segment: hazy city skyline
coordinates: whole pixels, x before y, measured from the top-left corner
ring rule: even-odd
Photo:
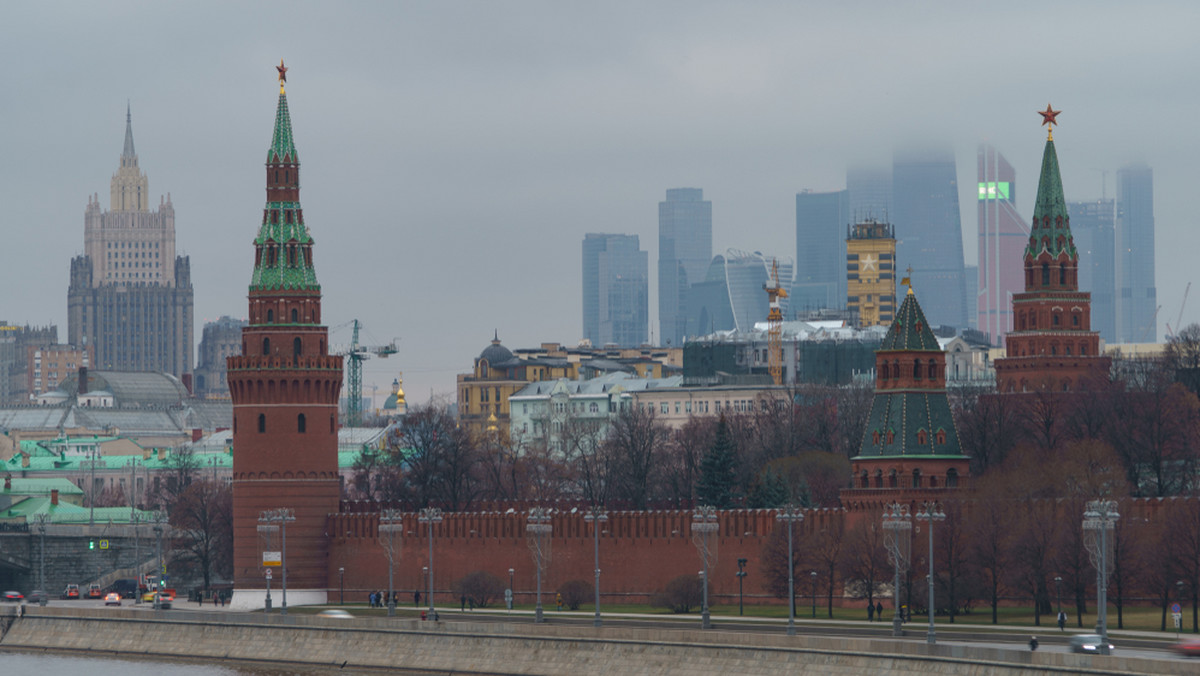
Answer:
[[[844,6],[792,3],[612,3],[587,7],[549,3],[288,4],[199,3],[167,6],[119,3],[14,4],[0,27],[1,85],[5,259],[0,280],[8,290],[0,319],[38,325],[54,322],[65,338],[70,258],[82,252],[82,216],[90,194],[104,194],[121,155],[127,99],[152,208],[168,192],[175,206],[178,251],[191,257],[196,333],[224,314],[242,318],[264,195],[262,169],[276,97],[274,64],[287,61],[292,120],[304,173],[303,196],[330,328],[361,318],[370,344],[400,338],[398,355],[365,364],[364,394],[377,384],[381,400],[399,370],[412,403],[453,391],[455,373],[466,372],[496,330],[508,348],[581,339],[579,243],[588,231],[638,234],[652,262],[657,260],[658,205],[667,189],[696,186],[713,205],[713,250],[795,251],[795,193],[843,189],[847,166],[887,164],[897,146],[930,141],[955,146],[966,264],[976,256],[975,153],[980,141],[996,146],[1023,179],[1017,210],[1029,219],[1045,133],[1035,112],[1049,103],[1063,111],[1055,136],[1068,201],[1087,201],[1116,193],[1116,170],[1141,161],[1154,170],[1159,335],[1176,320],[1200,234],[1188,225],[1200,134],[1192,124],[1197,97],[1185,88],[1199,49],[1189,35],[1200,8],[1186,3],[1008,3],[1002,6],[866,3]],[[657,337],[657,265],[650,265],[650,332]],[[1191,303],[1181,323],[1200,320],[1200,302]],[[344,328],[330,335],[334,347],[351,339]]]

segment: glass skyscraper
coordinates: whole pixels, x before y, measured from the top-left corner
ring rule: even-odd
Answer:
[[[583,336],[596,347],[611,344],[625,347],[643,345],[648,341],[648,253],[640,250],[638,235],[588,233],[585,237],[582,248]]]
[[[897,243],[897,272],[902,276],[910,276],[915,291],[920,294],[927,320],[935,325],[949,325],[959,328],[968,327],[964,277],[964,256],[955,159],[951,148],[927,150],[899,152],[894,155],[892,196],[894,203],[890,219],[895,228]],[[912,270],[911,276],[906,271],[910,266]]]
[[[978,149],[977,160],[978,195],[977,203],[978,223],[978,261],[976,282],[964,279],[964,286],[976,288],[975,296],[967,296],[968,305],[975,305],[976,328],[987,335],[993,345],[1003,345],[1004,336],[1013,329],[1012,312],[1012,295],[1024,291],[1023,254],[1031,230],[1017,210],[1015,170],[995,148],[982,144]]]
[[[744,332],[753,330],[755,323],[766,321],[769,307],[768,297],[764,287],[772,271],[772,262],[776,263],[780,280],[789,279],[792,275],[792,260],[785,258],[774,258],[758,252],[749,253],[730,248],[726,255],[725,263],[726,281],[736,329]],[[781,298],[780,303],[783,314],[787,316],[789,298]]]
[[[666,200],[659,203],[659,257],[658,280],[659,316],[659,341],[661,345],[681,346],[687,330],[686,313],[688,286],[704,279],[712,258],[712,203],[703,199],[702,188],[677,188],[666,190]]]
[[[843,308],[846,302],[846,235],[850,222],[848,190],[831,192],[802,191],[796,195],[796,244],[795,277],[788,306],[798,312],[829,308]]]
[[[1157,329],[1155,316],[1157,307],[1155,276],[1155,232],[1153,204],[1153,170],[1145,165],[1136,164],[1123,167],[1117,171],[1116,261],[1117,280],[1116,319],[1118,341],[1128,343],[1157,342]]]
[[[1079,290],[1091,292],[1091,325],[1107,343],[1117,343],[1115,313],[1115,293],[1116,287],[1114,266],[1115,204],[1110,198],[1083,202],[1067,202],[1071,230],[1079,257]]]

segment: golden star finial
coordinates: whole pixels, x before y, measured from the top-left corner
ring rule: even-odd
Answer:
[[[278,78],[280,85],[280,92],[281,94],[285,93],[286,73],[288,69],[284,64],[283,60],[281,58],[280,64],[276,68],[278,72]]]
[[[1045,111],[1037,111],[1043,118],[1042,125],[1049,125],[1048,134],[1048,140],[1053,140],[1052,135],[1053,126],[1057,124],[1056,116],[1062,112],[1060,111],[1053,110],[1049,103]]]

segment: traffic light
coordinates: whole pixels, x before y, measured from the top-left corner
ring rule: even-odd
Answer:
[[[95,548],[95,544],[96,544],[94,540],[89,540],[88,546],[89,550],[94,550]]]

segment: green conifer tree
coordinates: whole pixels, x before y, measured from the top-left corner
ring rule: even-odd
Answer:
[[[735,448],[723,414],[719,420],[713,444],[706,452],[701,462],[701,470],[699,484],[697,488],[697,498],[700,504],[710,505],[719,509],[727,509],[733,506],[735,481]]]

